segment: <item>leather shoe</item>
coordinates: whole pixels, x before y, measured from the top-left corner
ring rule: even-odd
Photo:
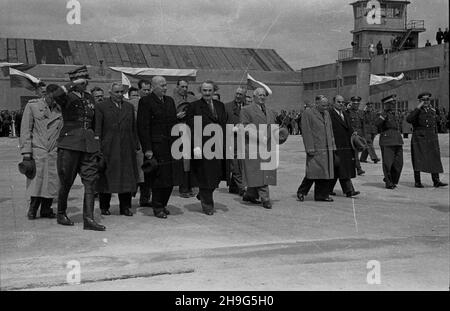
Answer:
[[[447,183],[444,183],[440,181],[436,183],[434,183],[434,187],[444,187],[448,185]]]
[[[56,214],[52,211],[54,210],[50,210],[50,211],[43,213],[41,211],[40,216],[42,218],[48,218],[52,219],[56,218]]]
[[[423,184],[419,182],[416,182],[415,185],[416,188],[424,188]]]
[[[109,210],[105,209],[101,209],[101,215],[111,215],[111,212]]]
[[[327,198],[321,199],[315,199],[315,201],[320,201],[329,202],[333,202],[334,200],[332,198],[328,197]]]
[[[94,219],[90,218],[84,218],[84,222],[83,229],[86,230],[101,231],[105,231],[106,229],[106,227],[97,223]]]
[[[57,217],[57,223],[62,225],[69,226],[73,226],[74,224],[67,216],[66,214],[57,214],[56,219]]]
[[[300,193],[297,193],[297,197],[298,201],[299,201],[303,202],[304,200],[304,195]]]
[[[329,193],[331,194],[329,195],[336,196],[336,194],[334,191]]]
[[[272,203],[269,201],[264,201],[262,204],[265,209],[272,209]]]
[[[170,211],[166,208],[165,207],[163,211],[166,215],[170,215]]]
[[[377,164],[380,160],[379,159],[376,159],[372,161],[374,162],[372,163]]]
[[[187,192],[189,193],[182,193],[178,194],[181,196],[179,197],[186,198],[190,198],[196,195],[192,192]]]
[[[261,204],[261,201],[258,200],[254,198],[252,198],[248,196],[244,195],[243,197],[243,201],[245,202],[249,202],[255,204]]]
[[[384,187],[387,189],[391,189],[391,190],[395,188],[395,185],[391,184],[389,184]]]
[[[209,216],[213,215],[214,214],[213,210],[207,210],[209,211],[204,211],[205,214]]]
[[[29,220],[33,220],[36,219],[36,211],[35,211],[31,209],[30,209],[27,214],[27,216]]]
[[[133,213],[128,209],[130,208],[126,208],[122,210],[120,210],[120,215],[131,216],[133,216]]]
[[[157,213],[156,212],[155,217],[163,219],[166,219],[167,217],[167,215],[163,212],[165,211],[161,211]]]
[[[365,171],[363,170],[358,170],[357,174],[360,175],[366,174],[365,173]]]
[[[347,193],[346,194],[347,197],[352,197],[357,195],[361,193],[358,191],[352,191]]]

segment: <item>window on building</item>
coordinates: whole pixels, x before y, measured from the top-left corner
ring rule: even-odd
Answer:
[[[352,85],[356,84],[356,76],[347,76],[343,78],[343,84],[346,85]]]

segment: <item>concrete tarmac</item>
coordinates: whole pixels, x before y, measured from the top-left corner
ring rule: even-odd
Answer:
[[[410,154],[410,139],[405,139],[404,152],[405,163],[399,186],[396,190],[384,189],[381,163],[362,163],[365,175],[353,179],[354,187],[362,193],[353,199],[344,197],[338,183],[335,189],[337,195],[333,203],[315,202],[311,191],[304,202],[297,202],[295,193],[305,171],[305,154],[301,136],[290,136],[287,142],[280,147],[280,166],[278,170],[278,186],[269,187],[274,209],[267,210],[258,205],[243,203],[240,197],[228,193],[224,183],[215,191],[216,213],[212,216],[203,215],[198,200],[180,198],[176,189],[169,202],[170,216],[165,220],[154,217],[151,209],[138,207],[138,198],[133,199],[133,217],[119,216],[117,194],[112,198],[111,216],[101,216],[96,201],[96,217],[108,230],[104,232],[86,231],[82,229],[82,206],[83,188],[78,177],[70,194],[68,214],[75,223],[74,228],[56,225],[56,220],[45,219],[27,220],[28,203],[25,194],[25,177],[18,172],[17,165],[21,160],[17,146],[18,139],[0,138],[0,290],[353,290],[449,290],[449,188],[433,188],[430,174],[422,174],[423,189],[415,189]],[[442,160],[445,173],[440,176],[444,182],[449,182],[449,134],[440,134]],[[381,157],[377,138],[375,142],[377,154]]]

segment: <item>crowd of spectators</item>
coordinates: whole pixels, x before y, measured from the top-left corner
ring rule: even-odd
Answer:
[[[20,129],[23,110],[11,111],[6,110],[2,110],[0,113],[0,137],[4,137],[15,136],[13,135],[14,133],[16,137],[20,135]],[[14,130],[13,132],[13,128],[14,126]]]

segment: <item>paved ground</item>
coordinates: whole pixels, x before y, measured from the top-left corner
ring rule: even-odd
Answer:
[[[172,214],[167,220],[156,219],[148,209],[134,208],[135,215],[130,218],[118,215],[117,196],[113,199],[112,216],[100,216],[97,208],[96,216],[108,229],[104,232],[83,231],[82,226],[82,187],[78,178],[71,194],[69,204],[69,217],[77,223],[73,228],[56,225],[56,220],[40,219],[30,221],[26,219],[27,203],[24,195],[25,179],[17,170],[18,156],[17,139],[0,138],[0,289],[5,290],[25,289],[42,290],[449,290],[449,188],[433,189],[430,176],[423,175],[424,190],[414,188],[408,139],[405,146],[405,164],[400,184],[397,190],[387,190],[383,188],[381,164],[362,164],[367,173],[354,180],[355,188],[363,193],[354,199],[345,198],[338,187],[334,203],[313,202],[311,194],[304,203],[296,202],[295,193],[304,172],[305,154],[300,136],[291,136],[281,148],[281,163],[278,173],[278,186],[270,188],[275,209],[266,210],[259,206],[243,204],[238,197],[227,193],[224,183],[215,195],[217,213],[212,217],[202,214],[197,199],[180,199],[175,192],[171,199],[169,209]],[[445,173],[441,179],[449,182],[449,135],[440,135],[442,157]],[[67,264],[74,260],[80,263],[81,285],[68,285],[67,277],[73,274]],[[381,284],[368,284],[368,278]]]

